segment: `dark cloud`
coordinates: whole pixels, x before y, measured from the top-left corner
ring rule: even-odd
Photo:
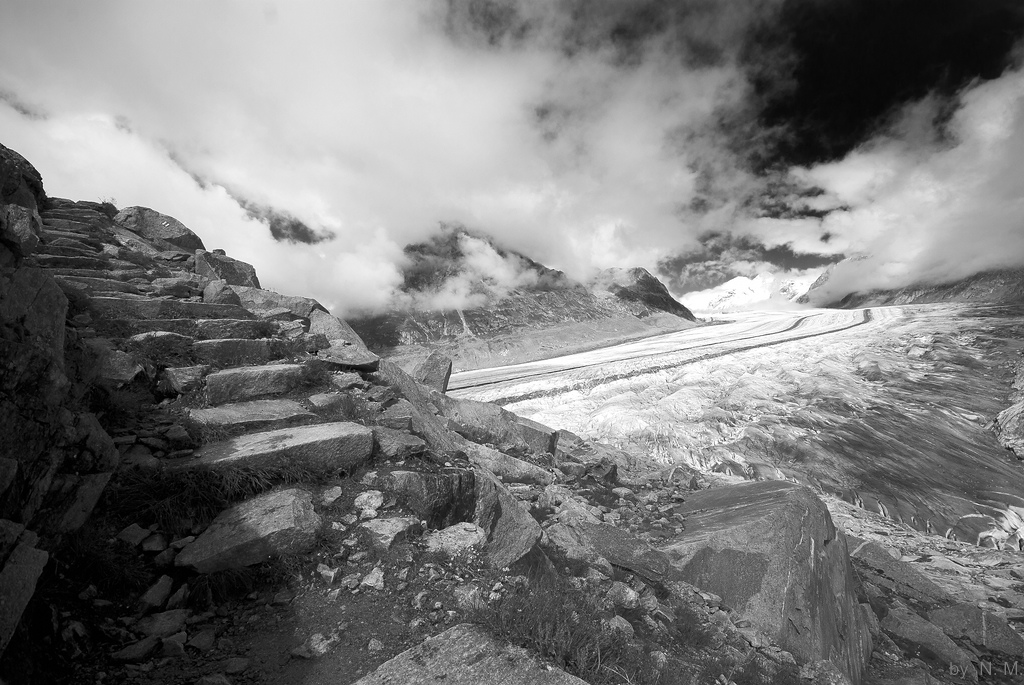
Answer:
[[[233,195],[234,199],[246,212],[250,217],[266,225],[275,240],[296,243],[314,244],[331,240],[336,237],[334,233],[323,229],[315,230],[299,219],[285,211],[244,199]]]

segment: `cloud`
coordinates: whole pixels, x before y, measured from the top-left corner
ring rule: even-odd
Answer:
[[[854,291],[951,282],[984,270],[1024,266],[1024,151],[1024,72],[1016,68],[997,79],[972,86],[959,94],[955,111],[948,120],[936,116],[940,102],[929,97],[902,110],[888,130],[837,162],[800,169],[793,173],[826,191],[824,199],[848,208],[828,215],[822,222],[822,228],[843,241],[849,251],[863,258],[838,264],[815,301],[832,301]]]

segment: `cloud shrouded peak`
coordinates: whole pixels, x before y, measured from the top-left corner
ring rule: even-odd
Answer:
[[[206,3],[200,11],[190,6],[106,0],[97,2],[11,3],[0,26],[0,126],[7,144],[34,162],[54,194],[152,207],[181,219],[205,239],[255,264],[266,287],[308,293],[344,311],[375,309],[388,304],[401,284],[402,246],[427,239],[439,222],[463,224],[521,253],[580,278],[607,266],[655,268],[703,250],[706,235],[826,258],[878,249],[879,220],[896,215],[903,197],[920,196],[924,177],[975,193],[958,201],[957,214],[983,205],[1005,236],[1019,190],[1006,178],[992,186],[1012,157],[1012,134],[1002,151],[983,146],[980,137],[1011,110],[1013,44],[1024,25],[1017,3],[850,0],[589,1],[496,0]],[[903,274],[929,273],[964,238],[947,220],[938,229],[908,228],[901,235]]]

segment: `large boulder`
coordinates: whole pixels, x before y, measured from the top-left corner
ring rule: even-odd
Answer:
[[[310,323],[309,333],[314,334],[322,334],[335,346],[347,344],[365,350],[367,349],[365,344],[355,331],[343,320],[330,314],[325,309],[313,309],[308,316]]]
[[[516,415],[493,403],[456,398],[437,392],[432,392],[429,397],[438,409],[441,415],[449,419],[449,427],[460,435],[473,442],[492,445],[499,451],[514,455],[521,455],[531,452],[530,445],[524,438]]]
[[[184,250],[191,251],[205,248],[202,239],[178,220],[145,207],[134,206],[122,209],[114,218],[115,222],[145,238],[164,241]]]
[[[468,624],[459,624],[402,653],[381,665],[373,672],[356,681],[353,685],[380,685],[401,683],[405,685],[435,685],[441,680],[447,685],[479,685],[483,683],[495,685],[586,685],[586,682],[559,669],[542,663],[533,655],[524,649],[498,641],[481,627]]]
[[[311,493],[297,488],[269,492],[237,505],[221,513],[196,540],[182,549],[175,559],[175,566],[191,568],[202,573],[209,573],[258,564],[284,554],[303,553],[311,550],[322,521],[313,509]]]
[[[428,387],[443,394],[447,391],[453,366],[452,359],[434,350],[420,363],[413,369],[412,376]]]
[[[316,299],[294,296],[290,296],[252,286],[230,285],[231,289],[239,296],[243,307],[261,318],[278,310],[287,310],[291,317],[309,321],[313,311],[327,311]]]
[[[255,269],[252,265],[216,252],[208,252],[204,250],[197,250],[195,257],[195,270],[197,274],[213,281],[223,280],[230,285],[245,286],[257,288],[261,288]]]
[[[44,209],[47,200],[43,187],[41,176],[34,166],[18,153],[0,144],[0,205],[7,204],[12,204],[35,210]]]
[[[784,481],[768,481],[717,488],[690,495],[678,511],[686,516],[686,535],[661,547],[670,559],[675,577],[719,596],[755,626],[804,663],[829,659],[855,683],[860,683],[872,651],[872,642],[866,619],[856,596],[854,574],[849,558],[845,536],[836,529],[824,504],[809,488]]]
[[[378,369],[369,379],[376,384],[390,387],[398,396],[407,400],[411,406],[411,414],[412,432],[426,441],[433,456],[439,461],[463,456],[461,438],[448,430],[441,420],[427,409],[431,401],[428,389],[416,381],[395,364],[381,359]]]
[[[437,473],[404,470],[388,472],[379,478],[378,485],[387,491],[393,493],[421,519],[426,521],[430,528],[443,528],[459,522],[471,521],[474,517],[476,492],[474,472],[468,469],[446,468]]]
[[[965,638],[978,647],[1019,659],[1024,657],[1024,639],[1008,624],[1007,620],[989,611],[984,610],[975,605],[962,603],[954,606],[935,610],[928,613],[928,618],[931,623],[939,627],[949,636],[955,638]]]
[[[503,482],[524,483],[547,485],[553,481],[553,475],[544,469],[531,463],[508,455],[483,445],[467,442],[463,447],[471,463],[487,470],[496,476],[500,477]]]
[[[897,604],[891,607],[881,622],[881,628],[898,643],[911,647],[913,651],[923,651],[925,656],[930,657],[942,668],[955,666],[961,678],[974,682],[978,681],[978,674],[969,654],[956,645],[941,629],[903,606]]]
[[[33,594],[38,580],[48,560],[48,553],[36,548],[38,537],[22,525],[6,520],[0,520],[0,563],[3,567],[0,571],[0,655],[4,651],[20,621],[22,614]]]
[[[485,531],[487,538],[484,548],[487,561],[493,569],[508,567],[528,554],[540,539],[542,532],[538,523],[530,514],[493,475],[482,469],[475,469],[476,496],[474,522]]]

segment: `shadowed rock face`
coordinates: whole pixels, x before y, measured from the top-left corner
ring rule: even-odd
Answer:
[[[687,517],[687,530],[682,538],[660,548],[671,560],[674,576],[717,595],[802,661],[831,660],[857,684],[870,658],[872,642],[861,606],[857,601],[845,536],[837,531],[823,502],[808,488],[779,480],[714,489],[690,495],[678,510]]]

